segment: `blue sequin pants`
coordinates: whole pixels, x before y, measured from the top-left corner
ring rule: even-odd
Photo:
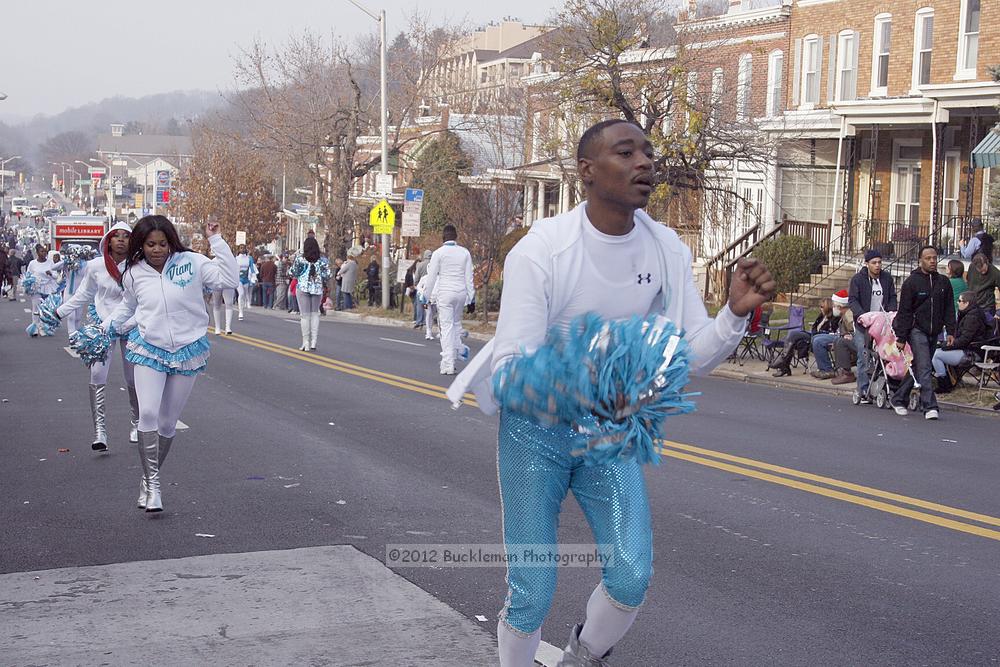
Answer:
[[[561,503],[571,489],[592,529],[595,545],[610,545],[613,559],[602,571],[603,588],[615,606],[630,610],[641,605],[652,574],[652,532],[649,505],[641,465],[634,460],[619,460],[607,465],[587,466],[571,452],[585,446],[586,440],[567,426],[542,427],[516,414],[504,411],[500,416],[498,468],[503,516],[504,541],[509,555],[519,545],[556,545]],[[508,593],[500,618],[515,631],[529,634],[540,628],[550,608],[557,582],[557,566],[522,566],[509,562],[507,575]]]

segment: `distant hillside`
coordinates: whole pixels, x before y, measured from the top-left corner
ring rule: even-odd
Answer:
[[[210,110],[224,105],[224,101],[218,92],[196,90],[165,93],[136,98],[118,96],[66,110],[51,116],[41,114],[21,123],[0,123],[0,155],[17,152],[27,157],[36,165],[42,162],[38,148],[52,137],[67,132],[79,132],[95,142],[97,135],[109,133],[111,123],[127,123],[130,129],[139,127],[144,134],[185,134],[189,133],[188,120],[195,120]]]

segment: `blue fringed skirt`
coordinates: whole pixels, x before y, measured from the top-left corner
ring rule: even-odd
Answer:
[[[183,375],[192,376],[205,370],[210,353],[210,348],[208,337],[204,336],[174,352],[170,352],[149,343],[143,339],[136,327],[128,337],[126,359],[131,363],[145,366],[168,375]]]

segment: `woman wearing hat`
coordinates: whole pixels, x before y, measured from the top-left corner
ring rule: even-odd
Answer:
[[[830,379],[836,375],[831,354],[831,347],[839,337],[852,334],[854,329],[853,320],[849,315],[850,312],[847,307],[849,297],[847,290],[840,290],[831,296],[832,310],[832,316],[836,318],[837,324],[832,332],[828,333],[818,334],[812,337],[811,345],[817,368],[811,374],[815,379]]]

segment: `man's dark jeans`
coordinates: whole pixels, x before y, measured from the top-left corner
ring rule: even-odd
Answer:
[[[262,302],[263,308],[268,309],[272,308],[274,304],[274,295],[275,285],[272,283],[262,283]]]
[[[915,327],[910,333],[909,341],[913,356],[912,368],[917,380],[920,384],[920,408],[922,412],[938,408],[937,402],[932,383],[933,368],[931,362],[935,346],[935,341],[930,339],[928,335]],[[909,395],[914,385],[913,378],[908,372],[892,398],[892,405],[907,407],[909,400]]]

